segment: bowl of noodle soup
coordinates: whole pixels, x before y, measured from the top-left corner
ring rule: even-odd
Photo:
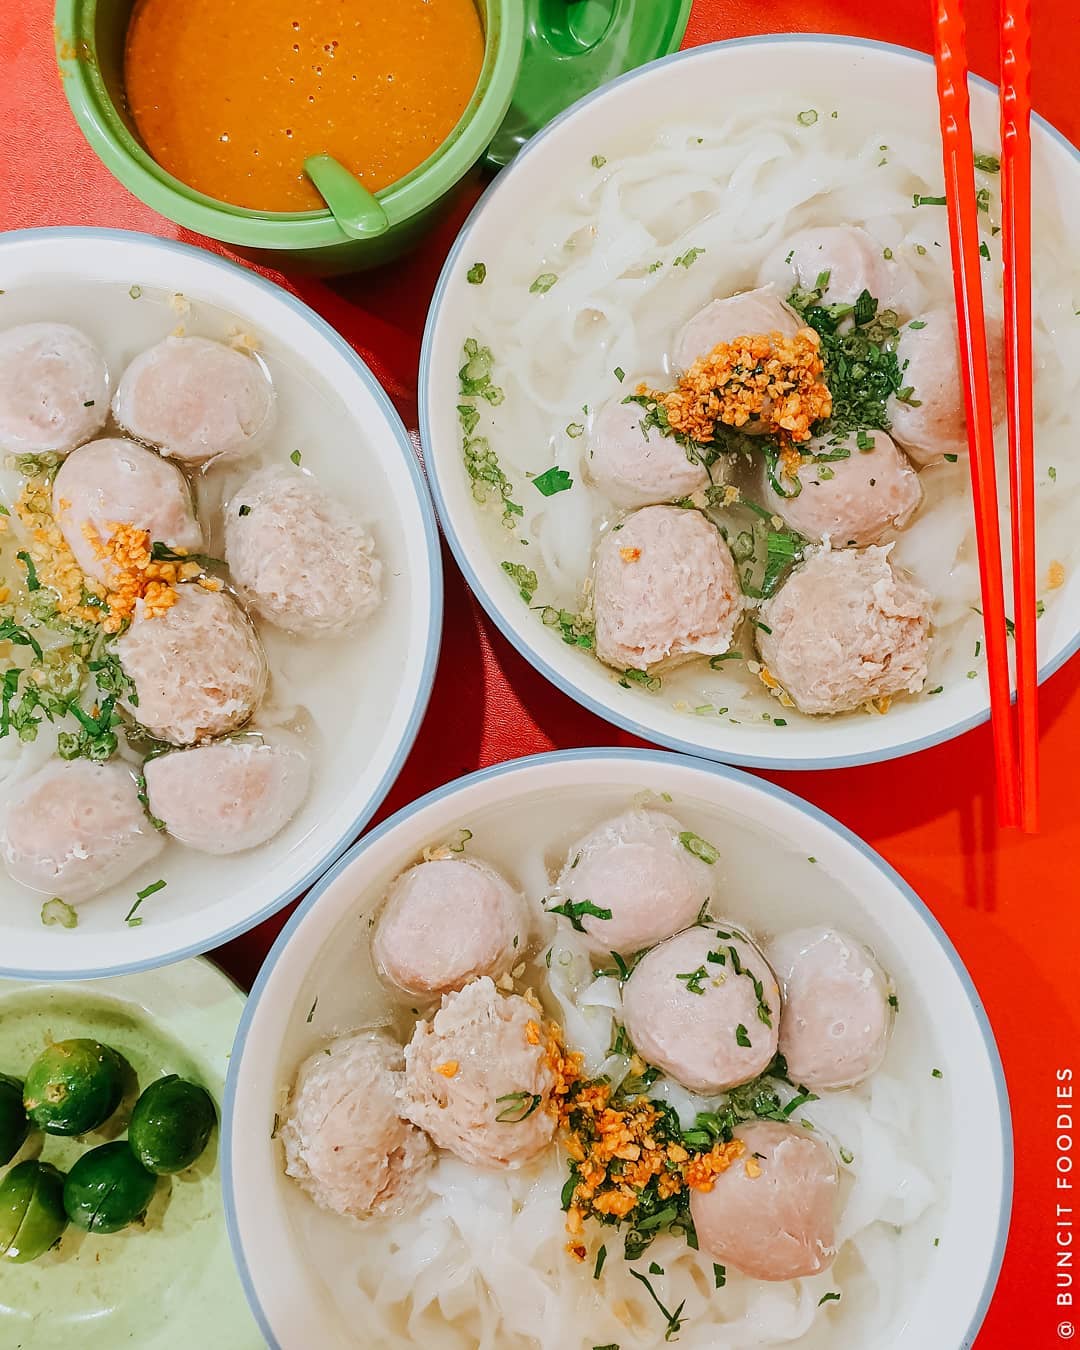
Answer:
[[[904,353],[954,321],[933,64],[924,54],[859,40],[801,36],[745,39],[687,51],[633,73],[583,100],[532,142],[479,203],[448,259],[429,314],[421,365],[421,433],[437,508],[457,561],[496,625],[562,691],[627,730],[663,745],[735,763],[782,768],[836,767],[896,757],[954,737],[988,718],[988,694],[967,456],[933,389],[915,387],[928,369]],[[1079,475],[1072,424],[1080,341],[1076,236],[1080,190],[1076,151],[1044,121],[1034,121],[1035,458],[1038,508],[1039,659],[1044,679],[1076,651],[1080,622],[1079,546],[1068,525],[1068,503]],[[791,321],[817,330],[834,416],[812,423],[814,456],[801,443],[803,481],[772,492],[767,435],[688,445],[686,458],[657,432],[656,400],[682,388],[715,338],[685,344],[714,302],[762,295]],[[856,553],[889,582],[910,586],[919,651],[892,683],[864,679],[866,661],[903,665],[895,650],[855,652],[855,688],[832,705],[799,697],[800,669],[847,643],[844,618],[821,630],[803,617],[795,663],[771,673],[767,615],[801,610],[800,579],[808,567],[853,564]],[[616,531],[671,510],[691,509],[718,534],[737,622],[694,602],[716,579],[672,563],[677,632],[642,635],[633,615],[652,604],[657,573],[620,596],[622,632],[637,636],[604,655],[602,623],[612,586],[602,558]],[[870,450],[881,433],[912,497],[861,537],[808,528],[798,511],[849,471],[881,493]],[[990,85],[971,83],[987,309],[993,325],[1001,316],[997,103]],[[620,497],[596,460],[612,413],[641,421],[640,445],[670,453],[668,484]],[[837,373],[844,338],[852,335],[890,368],[888,398],[855,411]],[[995,438],[1004,484],[1006,443],[1000,419]],[[941,377],[955,417],[959,382]],[[868,299],[876,304],[860,320],[858,291]]]
[[[666,1329],[691,1348],[870,1345],[879,1350],[972,1345],[998,1275],[1011,1200],[1011,1136],[1007,1098],[993,1037],[970,979],[941,928],[903,881],[861,841],[812,806],[738,771],[657,751],[580,750],[539,756],[481,771],[431,793],[382,824],[336,864],[289,921],[256,982],[234,1047],[224,1109],[225,1195],[234,1250],[251,1304],[269,1344],[287,1350],[305,1346],[506,1350],[612,1345],[639,1350],[661,1343]],[[398,1178],[408,1199],[373,1216],[331,1211],[338,1198],[311,1190],[311,1175],[294,1165],[305,1080],[333,1080],[341,1047],[366,1039],[399,1046],[430,1032],[438,1000],[389,988],[380,950],[389,887],[412,869],[470,861],[499,873],[530,907],[512,967],[487,990],[502,1007],[537,994],[536,1015],[556,1018],[566,1046],[615,1082],[622,1073],[619,1022],[631,1009],[571,921],[543,904],[581,853],[582,836],[619,812],[679,822],[679,840],[709,876],[711,911],[773,953],[778,935],[824,923],[846,933],[886,971],[894,1016],[881,1065],[854,1087],[808,1092],[776,1082],[787,1129],[830,1149],[840,1170],[834,1261],[804,1278],[750,1279],[732,1257],[723,1267],[705,1244],[695,1250],[668,1214],[645,1237],[589,1219],[568,1244],[566,1135],[562,1129],[516,1166],[478,1165],[461,1157],[511,1125],[475,1125],[451,1151],[405,1149],[412,1175]],[[645,1090],[687,1120],[704,1101],[723,1111],[723,1094],[699,1099],[662,1073]],[[350,1141],[364,1136],[378,1086],[366,1076],[353,1088]],[[457,1059],[435,1073],[456,1077]]]

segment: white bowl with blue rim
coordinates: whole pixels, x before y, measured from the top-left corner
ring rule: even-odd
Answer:
[[[372,913],[390,880],[431,846],[473,831],[466,848],[478,858],[505,847],[504,871],[535,896],[535,863],[528,879],[514,872],[520,831],[542,841],[547,870],[557,869],[569,843],[602,816],[626,808],[640,792],[668,795],[651,799],[715,844],[723,910],[762,934],[813,915],[870,942],[895,981],[899,1004],[892,1050],[935,1097],[917,1128],[925,1130],[937,1197],[903,1239],[918,1256],[913,1266],[899,1265],[888,1327],[874,1329],[873,1350],[964,1349],[972,1344],[987,1309],[1001,1263],[1011,1206],[1012,1158],[1009,1104],[993,1034],[970,977],[941,927],[908,885],[866,844],[815,807],[756,777],[710,762],[653,750],[582,749],[535,756],[485,769],[430,793],[379,825],[333,866],[290,918],[258,976],[238,1031],[227,1082],[222,1130],[225,1194],[231,1239],[247,1294],[269,1345],[279,1350],[335,1350],[364,1345],[376,1350],[403,1350],[409,1339],[372,1339],[370,1325],[356,1311],[357,1257],[349,1242],[358,1222],[326,1214],[283,1172],[284,1156],[276,1127],[299,1063],[335,1037],[380,1016],[366,954]]]
[[[563,193],[569,175],[589,175],[589,149],[625,143],[628,128],[688,125],[722,94],[725,108],[766,88],[793,90],[794,106],[840,107],[846,99],[866,98],[901,108],[919,106],[937,118],[933,61],[925,53],[855,38],[794,34],[739,39],[683,51],[630,73],[584,98],[533,139],[483,196],[457,238],[433,296],[422,350],[419,389],[421,437],[436,507],[455,558],[493,622],[524,657],[562,691],[624,730],[666,747],[738,764],[779,769],[837,768],[903,756],[950,739],[988,720],[989,706],[981,642],[971,663],[973,670],[919,696],[894,700],[887,716],[852,714],[838,718],[760,717],[756,712],[736,725],[712,705],[702,705],[708,717],[631,684],[561,638],[559,627],[545,627],[501,568],[502,558],[529,565],[529,549],[516,548],[512,530],[500,550],[492,546],[463,463],[458,374],[478,297],[476,261],[486,264],[485,289],[527,221],[545,221],[545,202]],[[1039,626],[1040,678],[1047,679],[1080,648],[1080,541],[1075,556],[1063,558],[1068,576]],[[1053,184],[1065,219],[1075,219],[1080,203],[1080,154],[1065,138],[1041,118],[1033,119],[1037,184]],[[980,146],[997,144],[997,91],[983,80],[972,80],[972,116]],[[526,481],[518,486],[528,516],[545,506]],[[496,453],[516,429],[495,424],[497,431],[482,427]],[[558,290],[534,298],[522,289],[521,314],[534,299],[557,304]],[[564,235],[545,237],[539,224],[536,237],[560,247]],[[1060,323],[1072,322],[1071,309],[1062,299]],[[551,429],[554,445],[563,433],[562,418]],[[1060,489],[1063,475],[1055,469],[1050,489]],[[566,454],[576,455],[580,440],[567,443]]]
[[[69,312],[68,297],[84,282],[122,291],[124,304],[144,306],[150,297],[183,297],[171,304],[169,324],[194,325],[200,313],[222,312],[300,374],[293,390],[305,391],[318,381],[340,401],[348,434],[332,446],[309,447],[317,475],[320,455],[336,456],[359,481],[365,523],[371,527],[384,567],[384,604],[373,620],[351,640],[363,645],[372,679],[350,692],[350,711],[313,752],[312,787],[307,801],[280,837],[255,850],[220,859],[192,854],[201,870],[187,877],[157,860],[123,886],[80,905],[77,928],[42,924],[43,898],[21,888],[0,907],[0,975],[61,980],[133,972],[206,951],[244,932],[298,897],[357,836],[388,793],[415,738],[431,689],[441,636],[442,582],[436,523],[421,469],[404,426],[368,366],[327,323],[290,293],[242,267],[198,249],[132,232],[60,228],[14,232],[0,237],[0,329],[33,318],[79,322],[82,316]],[[168,885],[145,900],[138,926],[123,922],[139,888],[160,877]],[[299,392],[290,419],[301,422],[305,394]],[[94,314],[87,310],[85,326],[93,333]]]

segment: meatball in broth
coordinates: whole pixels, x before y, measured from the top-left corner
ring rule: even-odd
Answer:
[[[597,551],[594,592],[596,654],[602,662],[621,670],[645,670],[656,664],[697,654],[718,655],[727,651],[742,610],[741,592],[731,552],[715,526],[698,511],[670,506],[651,506],[636,512],[604,535]]]
[[[720,342],[731,342],[740,337],[778,332],[785,337],[794,337],[801,325],[797,316],[780,298],[774,286],[769,284],[754,290],[711,301],[685,324],[677,335],[671,354],[671,365],[675,371],[686,371],[698,357],[707,356]]]
[[[556,1082],[540,1029],[540,1014],[520,995],[502,995],[486,976],[467,985],[459,992],[447,994],[430,1022],[420,1020],[405,1051],[406,1075],[401,1106],[406,1117],[429,1134],[432,1140],[469,1164],[493,1167],[518,1167],[549,1145],[555,1132],[555,1117],[546,1107]]]
[[[881,243],[859,226],[841,225],[808,228],[793,235],[776,248],[763,264],[759,276],[762,282],[774,281],[782,286],[793,284],[805,290],[823,290],[826,303],[854,303],[864,290],[878,301],[879,311],[914,312],[922,301],[923,289],[911,267],[899,257],[887,257]]]
[[[311,1055],[300,1068],[280,1132],[288,1174],[297,1179],[320,1206],[335,1213],[361,1218],[402,1213],[419,1196],[424,1173],[435,1159],[426,1135],[401,1117],[398,1096],[403,1077],[402,1049],[377,1032],[362,1032],[338,1040]]]
[[[784,1003],[779,1042],[792,1080],[815,1091],[853,1086],[878,1069],[885,1055],[893,1020],[888,980],[877,961],[866,948],[847,935],[831,928],[805,928],[782,935],[768,947],[768,956],[780,982]]]
[[[0,837],[0,851],[10,877],[33,890],[50,893],[72,903],[83,901],[120,882],[158,854],[166,841],[144,812],[134,775],[117,759],[100,765],[84,759],[65,761],[55,759],[11,788]]]
[[[805,462],[798,470],[800,489],[796,495],[781,496],[767,481],[763,486],[764,504],[790,527],[814,542],[829,541],[835,547],[865,546],[876,542],[888,530],[904,528],[922,501],[922,490],[917,473],[885,432],[876,431],[811,441],[807,448],[810,454],[824,456],[824,462]]]
[[[498,977],[509,971],[525,950],[529,926],[526,900],[490,865],[471,858],[445,858],[421,862],[397,878],[390,887],[375,927],[372,950],[379,974],[399,989],[413,996],[437,996],[460,989],[479,976]]]
[[[716,883],[715,866],[704,862],[681,843],[681,822],[659,811],[630,810],[601,824],[571,847],[549,905],[583,906],[576,917],[590,948],[596,954],[637,952],[692,924],[707,902]],[[607,918],[588,911],[598,908]]]
[[[763,1121],[738,1127],[734,1137],[744,1145],[744,1152],[728,1169],[717,1175],[711,1190],[692,1192],[690,1207],[701,1251],[755,1279],[778,1282],[818,1274],[831,1265],[836,1253],[836,1217],[839,1187],[838,1168],[827,1145],[801,1128],[792,1125]]]
[[[374,557],[374,542],[370,534],[308,476],[279,466],[260,469],[239,488],[225,507],[225,553],[231,576],[240,596],[262,617],[289,632],[315,637],[341,632],[367,617],[380,603],[381,563]]]
[[[121,438],[105,438],[83,445],[67,458],[55,477],[52,496],[53,514],[72,553],[83,572],[106,585],[116,580],[117,568],[106,547],[117,525],[127,525],[148,532],[150,543],[161,542],[170,548],[196,552],[203,546],[203,534],[194,512],[190,490],[180,470],[155,452]]]
[[[623,988],[624,1025],[636,1049],[648,1061],[694,1092],[709,1093],[723,1092],[761,1075],[777,1053],[780,999],[776,981],[763,955],[749,939],[720,920],[714,925],[692,927],[661,943],[638,962]]]
[[[930,311],[903,327],[895,349],[905,387],[912,391],[902,399],[894,394],[888,403],[893,435],[918,467],[939,462],[945,454],[964,454],[968,448],[966,414],[960,366],[958,330],[954,311],[944,307]],[[1003,325],[995,316],[986,315],[987,342],[990,359],[992,416],[996,425],[1005,414],[1005,389],[1002,374],[1004,358]]]
[[[106,423],[109,409],[108,371],[104,358],[89,337],[77,328],[65,324],[42,322],[22,325],[0,333],[0,446],[6,454],[66,453],[96,435]]]
[[[167,753],[147,761],[144,771],[150,809],[174,839],[187,846],[211,854],[224,855],[252,849],[274,837],[289,822],[306,798],[310,780],[310,763],[302,750],[287,737],[250,734],[231,740]]]
[[[122,668],[134,686],[137,702],[127,697],[120,702],[155,738],[186,746],[236,731],[250,719],[264,694],[267,678],[266,662],[257,635],[241,609],[227,594],[189,583],[177,587],[175,603],[163,613],[148,615],[143,600],[137,602],[134,622],[115,644]]]
[[[168,337],[135,358],[123,374],[112,403],[115,421],[132,436],[185,463],[196,466],[221,457],[237,457],[249,451],[255,438],[270,427],[274,409],[273,389],[263,368],[256,359],[216,341],[198,337]]]
[[[850,711],[873,700],[921,690],[926,679],[930,636],[930,595],[891,567],[887,548],[871,547],[864,550],[814,550],[773,597],[762,604],[755,639],[764,665],[804,714],[823,714]]]
[[[592,423],[584,466],[586,478],[617,506],[629,509],[667,502],[690,495],[710,484],[710,474],[699,460],[692,460],[674,437],[664,435],[655,428],[642,429],[643,408],[638,404],[616,399],[598,411]],[[718,464],[712,481],[721,481]]]

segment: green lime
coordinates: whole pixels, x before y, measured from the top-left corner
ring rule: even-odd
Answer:
[[[92,1233],[112,1233],[128,1226],[144,1214],[153,1196],[157,1178],[142,1166],[126,1141],[120,1139],[88,1151],[72,1166],[63,1188],[63,1206],[71,1223]]]
[[[153,1082],[141,1095],[133,1111],[128,1132],[130,1146],[143,1166],[153,1173],[166,1174],[180,1172],[194,1163],[205,1149],[215,1124],[216,1114],[212,1097],[200,1086],[173,1074]]]
[[[29,1132],[29,1123],[23,1104],[23,1085],[17,1079],[0,1074],[0,1166],[7,1164],[20,1149]]]
[[[97,1041],[89,1039],[72,1039],[51,1044],[31,1065],[24,1086],[24,1104],[31,1121],[45,1132],[58,1135],[81,1135],[97,1128],[114,1113],[123,1096],[125,1075],[131,1069],[118,1053]]]
[[[37,1161],[26,1161],[11,1169],[0,1185],[0,1255],[14,1263],[26,1263],[34,1260],[45,1252],[58,1240],[67,1224],[63,1201],[64,1175],[51,1165]]]

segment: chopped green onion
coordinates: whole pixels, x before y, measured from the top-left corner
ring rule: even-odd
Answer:
[[[706,249],[699,247],[692,247],[683,254],[673,260],[673,266],[678,266],[687,269],[692,266],[696,259],[704,253]]]
[[[679,841],[693,856],[710,865],[715,864],[720,856],[719,850],[695,833],[688,831],[681,831],[678,836]]]
[[[129,926],[139,926],[142,922],[142,917],[133,917],[138,909],[145,899],[163,889],[167,884],[165,880],[158,880],[137,893],[135,902],[125,917],[125,923]]]
[[[529,288],[530,293],[538,293],[543,294],[548,292],[557,283],[558,279],[557,275],[549,272],[541,274],[535,278]]]
[[[602,168],[607,162],[607,160],[605,156],[598,154],[594,154],[591,158],[590,162],[593,168],[598,169]]]
[[[498,1123],[521,1123],[537,1110],[543,1100],[542,1095],[519,1090],[496,1098],[496,1105],[503,1103],[509,1103],[495,1118]]]
[[[66,929],[75,929],[78,924],[78,914],[74,908],[58,897],[53,897],[42,904],[40,917],[42,924],[46,926],[59,925]]]
[[[811,126],[817,123],[818,119],[818,113],[814,108],[800,112],[797,116],[796,121],[801,125],[805,127]]]
[[[476,285],[482,284],[486,278],[487,272],[486,264],[482,262],[476,262],[467,270],[466,279],[469,284]]]

